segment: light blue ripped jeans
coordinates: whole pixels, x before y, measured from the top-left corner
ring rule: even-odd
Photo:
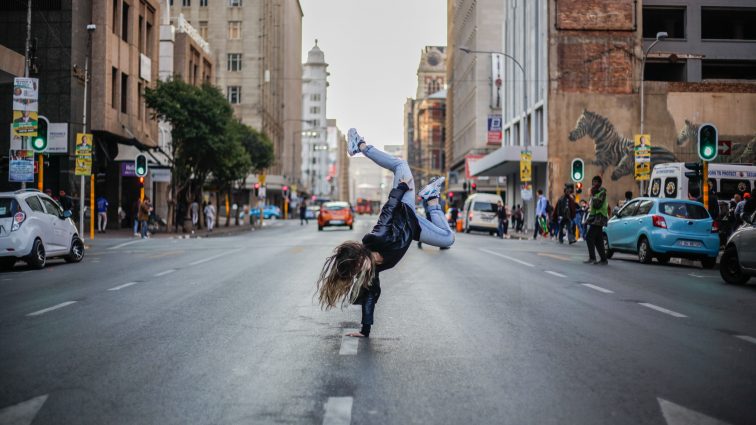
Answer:
[[[378,165],[393,172],[394,176],[393,181],[392,188],[396,188],[403,179],[411,189],[403,195],[402,202],[410,206],[411,210],[415,212],[415,193],[414,180],[409,166],[406,161],[391,155],[369,144],[362,153]],[[450,247],[454,242],[455,236],[448,224],[442,209],[440,205],[428,206],[428,211],[432,219],[430,220],[423,216],[416,215],[421,231],[420,238],[420,242],[437,247]]]

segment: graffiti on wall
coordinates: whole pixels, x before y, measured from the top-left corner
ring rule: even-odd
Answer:
[[[751,140],[744,143],[734,142],[732,145],[730,155],[719,155],[715,162],[734,163],[752,163],[756,162],[756,135]],[[677,137],[676,142],[677,146],[681,147],[690,146],[694,146],[697,142],[699,124],[686,119],[683,127]],[[736,140],[742,138],[742,136],[736,136],[720,135],[719,140]]]
[[[613,124],[605,117],[588,110],[584,110],[578,119],[575,128],[570,132],[568,137],[571,142],[575,142],[587,136],[594,140],[595,157],[589,162],[599,167],[602,177],[609,167],[615,167],[610,177],[615,181],[625,176],[634,174],[634,142],[632,138],[619,134]],[[656,164],[671,162],[677,162],[676,156],[664,147],[654,146],[651,149],[651,165],[652,169]]]

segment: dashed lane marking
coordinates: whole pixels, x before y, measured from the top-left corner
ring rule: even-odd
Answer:
[[[492,255],[498,256],[520,264],[529,267],[534,267],[534,265],[518,259],[502,254],[490,250],[484,249],[481,248],[481,251],[488,253]]]
[[[30,317],[37,316],[59,309],[60,309],[73,304],[77,302],[75,301],[68,301],[53,306],[51,307],[40,310],[28,314],[26,315]]]
[[[137,240],[133,240],[116,245],[107,249],[112,250],[113,250],[130,245],[141,242],[144,240],[142,239],[135,239]]]
[[[545,273],[558,277],[563,278],[567,278],[567,276],[563,274],[556,272],[547,270]]]
[[[344,329],[345,333],[342,337],[341,345],[339,353],[341,355],[356,355],[358,350],[358,343],[360,338],[353,337],[345,335],[348,333],[357,332],[360,330],[358,329]]]
[[[746,335],[733,335],[737,338],[751,343],[756,344],[756,338]]]
[[[154,277],[159,277],[167,275],[176,271],[176,269],[169,269],[162,272],[155,274]]]
[[[657,311],[658,311],[662,313],[670,315],[674,317],[681,318],[686,318],[687,316],[683,314],[664,308],[650,303],[644,303],[642,302],[638,304]]]
[[[596,285],[585,283],[581,284],[581,285],[600,292],[610,294],[614,292],[610,290]]]
[[[189,266],[193,266],[205,263],[211,261],[212,261],[221,257],[235,253],[241,250],[242,249],[236,249],[229,251],[225,252],[209,257],[189,263]]]
[[[323,425],[350,425],[351,423],[352,408],[353,402],[353,397],[329,397],[324,407],[325,413],[323,419]]]
[[[0,424],[27,425],[31,424],[39,411],[49,396],[45,394],[17,404],[0,409]]]
[[[108,289],[108,291],[117,291],[124,288],[138,284],[140,282],[129,282],[124,284]]]

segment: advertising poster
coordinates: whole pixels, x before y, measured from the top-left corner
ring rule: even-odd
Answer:
[[[47,148],[45,152],[49,154],[54,153],[68,153],[68,123],[49,123],[48,129]]]
[[[13,134],[16,136],[29,137],[33,137],[37,135],[38,121],[38,112],[22,111],[18,111],[14,110],[12,124]]]
[[[38,78],[14,78],[13,107],[13,111],[19,111],[38,112]]]
[[[635,180],[640,181],[649,180],[651,173],[651,137],[647,134],[639,135],[641,134],[636,134],[634,140]]]
[[[532,152],[528,150],[521,151],[520,166],[520,182],[530,182],[532,179]]]
[[[34,182],[34,150],[10,150],[9,159],[10,159],[9,166],[9,182]]]
[[[76,147],[75,151],[76,155],[75,166],[75,176],[87,176],[91,175],[92,165],[93,139],[92,134],[77,133],[76,142]]]
[[[487,145],[501,145],[502,139],[502,119],[501,115],[490,115],[489,114],[487,124],[488,122]]]
[[[529,201],[533,199],[532,184],[530,183],[523,183],[520,185],[521,189],[521,199],[524,201]]]

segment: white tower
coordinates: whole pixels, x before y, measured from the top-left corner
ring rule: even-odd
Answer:
[[[302,78],[303,82],[302,92],[303,102],[302,112],[303,116],[302,153],[302,182],[315,195],[327,195],[330,191],[330,186],[327,180],[329,161],[329,151],[327,141],[327,129],[326,112],[328,65],[324,59],[324,53],[318,46],[315,39],[315,45],[308,53],[308,60],[303,66]]]

